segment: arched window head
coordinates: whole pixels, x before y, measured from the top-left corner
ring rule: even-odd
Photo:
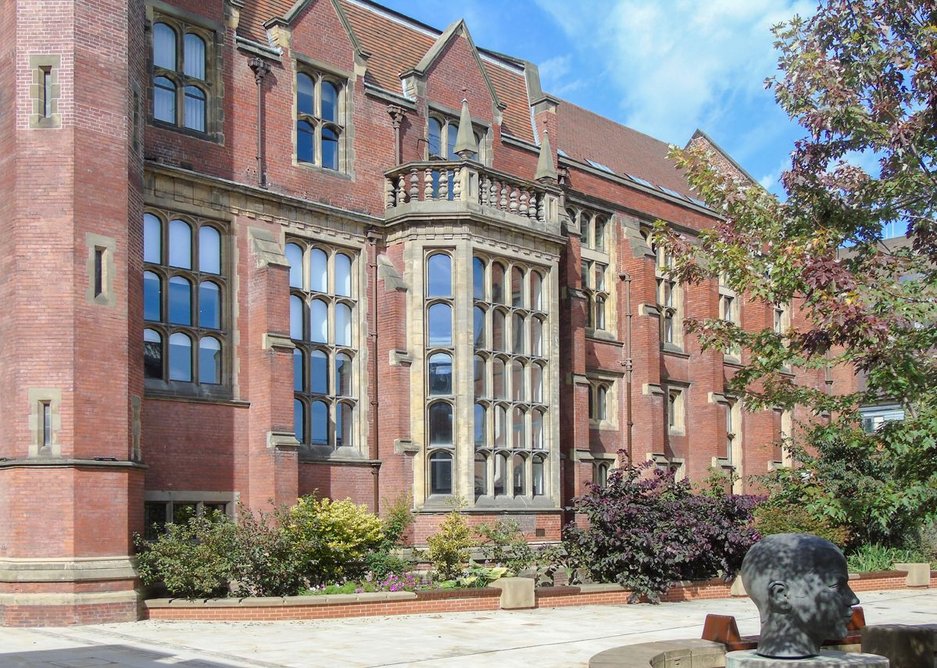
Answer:
[[[448,297],[452,295],[452,280],[451,257],[446,253],[434,253],[427,258],[427,276],[426,295],[429,297]]]
[[[446,402],[437,402],[430,405],[428,411],[428,421],[429,443],[433,446],[441,446],[452,445],[453,441],[453,415],[452,406]]]

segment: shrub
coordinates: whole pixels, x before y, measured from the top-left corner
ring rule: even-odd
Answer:
[[[469,555],[468,550],[474,546],[470,530],[461,514],[455,510],[448,514],[437,532],[428,538],[428,556],[435,570],[442,580],[451,580],[457,578],[461,573],[468,560]]]
[[[385,540],[393,546],[400,546],[407,530],[413,522],[412,500],[409,495],[405,494],[397,497],[392,503],[388,504],[385,516],[382,521]]]
[[[290,516],[288,508],[280,507],[268,513],[260,511],[255,513],[240,504],[238,513],[239,521],[233,532],[233,539],[230,552],[227,556],[230,561],[232,575],[237,585],[237,594],[243,596],[287,596],[295,594],[305,584],[306,576],[303,567],[303,557],[292,535],[285,530]]]
[[[137,535],[133,538],[139,553],[137,557],[137,569],[143,583],[148,586],[162,581],[171,596],[186,598],[206,598],[225,595],[232,575],[230,562],[228,556],[233,540],[234,524],[225,516],[218,512],[207,516],[192,517],[184,524],[168,523],[164,533],[149,541]]]
[[[568,527],[563,538],[568,553],[598,581],[615,582],[633,591],[632,601],[644,596],[654,602],[673,584],[682,580],[712,577],[720,573],[728,579],[736,573],[747,550],[759,537],[751,525],[753,508],[757,500],[753,497],[714,494],[694,495],[687,481],[675,482],[672,474],[661,471],[649,463],[621,468],[610,474],[606,488],[595,487],[574,501],[575,511],[587,515],[588,527]]]
[[[483,524],[474,529],[482,541],[479,544],[486,562],[490,562],[506,568],[509,575],[517,575],[532,566],[536,560],[536,554],[524,537],[516,521],[502,519],[491,525]]]
[[[853,553],[847,555],[847,563],[849,571],[857,573],[894,570],[894,563],[906,563],[925,562],[930,561],[917,550],[891,547],[878,544],[867,544],[859,546]]]
[[[774,501],[770,500],[757,506],[754,511],[755,527],[759,534],[763,536],[781,533],[806,533],[816,535],[826,539],[842,548],[846,546],[849,540],[849,531],[846,527],[835,525],[831,520],[810,510],[803,505],[780,501]]]
[[[349,500],[333,501],[327,498],[319,499],[308,496],[300,499],[289,512],[287,530],[297,552],[297,565],[306,575],[309,581],[314,584],[352,579],[362,576],[366,569],[365,556],[378,549],[384,539],[381,521],[363,505],[357,505]]]

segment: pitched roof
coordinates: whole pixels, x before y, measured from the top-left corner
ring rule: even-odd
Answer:
[[[558,135],[556,148],[570,158],[624,176],[629,175],[687,196],[694,196],[684,176],[667,156],[669,145],[562,99],[557,106]],[[369,54],[367,65],[368,83],[398,94],[402,91],[400,74],[416,67],[433,48],[443,32],[369,0],[338,0],[362,49]],[[482,64],[500,101],[506,106],[503,112],[502,132],[532,143],[536,141],[532,126],[526,79],[522,62],[508,56],[479,48]],[[263,24],[270,19],[287,15],[300,0],[248,0],[242,8],[238,34],[264,44],[267,40]]]
[[[658,186],[671,189],[688,196],[693,196],[685,177],[668,156],[669,145],[661,141],[615,122],[564,100],[557,107],[558,135],[558,149],[574,160],[582,162],[590,161],[606,166],[619,175],[628,175],[638,177]]]

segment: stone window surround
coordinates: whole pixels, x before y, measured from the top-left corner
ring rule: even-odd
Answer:
[[[454,128],[457,134],[460,111],[451,109],[437,103],[427,103],[427,117],[425,125],[425,159],[430,160],[434,159],[449,160],[448,155],[431,155],[429,151],[429,125],[430,119],[435,119],[441,123],[440,142],[441,148],[448,148],[449,132]],[[472,127],[478,147],[478,153],[471,159],[486,166],[491,166],[491,153],[489,145],[490,139],[490,128],[486,125],[477,123],[473,119]],[[452,160],[462,160],[458,156]],[[453,137],[452,144],[456,141]]]
[[[147,58],[149,72],[147,118],[150,124],[220,143],[224,142],[223,127],[223,98],[224,88],[222,79],[223,63],[222,59],[225,30],[224,26],[194,13],[178,8],[160,0],[149,0],[146,7],[147,29]],[[205,41],[205,79],[200,87],[206,94],[206,120],[204,132],[185,127],[182,123],[170,123],[154,119],[153,100],[153,80],[157,74],[153,62],[153,26],[159,22],[167,23],[177,31],[177,49],[184,48],[180,45],[186,32],[197,34]],[[180,89],[177,80],[177,110],[184,107],[184,90]],[[182,112],[177,111],[177,122]],[[183,75],[176,73],[175,80]]]
[[[589,403],[590,409],[589,416],[590,428],[604,430],[617,430],[619,426],[619,400],[618,395],[619,387],[618,382],[623,374],[597,370],[587,371],[586,375],[589,385]],[[599,404],[599,388],[605,388],[605,414],[603,418],[597,411]]]
[[[668,433],[674,435],[685,435],[686,431],[687,417],[686,413],[689,385],[677,383],[673,381],[668,381],[664,388],[665,392],[665,413],[667,417],[666,421]]]
[[[168,313],[164,312],[160,321],[143,321],[144,329],[154,329],[162,336],[163,356],[163,379],[145,378],[144,382],[147,395],[183,397],[218,400],[227,400],[233,397],[234,374],[233,331],[234,292],[230,276],[235,265],[233,257],[233,242],[229,228],[225,222],[212,218],[147,206],[143,214],[152,214],[160,220],[162,233],[161,242],[164,252],[168,253],[168,225],[173,220],[182,220],[192,227],[192,241],[193,265],[196,257],[198,231],[205,225],[212,227],[220,233],[221,266],[219,275],[205,274],[206,278],[219,285],[221,289],[221,328],[217,330],[203,328],[198,325],[198,314],[193,314],[193,324],[189,326],[174,325],[168,322]],[[197,381],[184,381],[170,380],[168,372],[169,358],[169,336],[175,331],[186,330],[193,342],[193,380],[197,377],[199,342],[203,329],[206,334],[220,340],[222,348],[221,360],[222,368],[221,382],[217,384],[204,384]],[[144,271],[151,271],[155,268],[161,279],[162,292],[168,291],[168,279],[170,275],[182,276],[190,280],[192,287],[191,304],[196,304],[199,283],[198,279],[202,274],[197,270],[178,269],[165,264],[143,263]]]
[[[476,254],[502,258],[506,264],[515,259],[525,265],[541,269],[544,276],[544,309],[555,314],[557,306],[557,256],[477,236],[460,226],[440,226],[424,235],[408,235],[404,253],[405,266],[404,279],[411,289],[408,293],[408,337],[412,359],[410,367],[411,388],[425,387],[424,280],[424,258],[434,250],[448,249],[453,255],[454,309],[454,385],[459,386],[463,374],[472,375],[474,349],[473,338],[472,260]],[[425,401],[414,395],[410,415],[413,456],[413,491],[416,508],[429,511],[450,509],[452,498],[474,499],[474,472],[473,395],[466,393],[455,398],[453,437],[454,445],[453,494],[432,496],[426,486],[428,459],[426,448]],[[544,427],[547,459],[544,467],[545,495],[533,499],[498,497],[490,503],[483,497],[468,510],[541,508],[555,509],[558,503],[559,485],[559,454],[554,445],[558,437],[558,425],[551,421]],[[543,333],[548,346],[548,365],[554,369],[558,363],[554,344],[558,335],[558,324],[553,317],[548,319]],[[558,403],[558,386],[552,377],[544,380],[544,400],[549,406]]]
[[[568,233],[578,232],[581,240],[580,245],[581,264],[588,274],[580,277],[582,290],[587,299],[586,336],[593,336],[597,332],[612,332],[617,310],[614,297],[611,268],[615,262],[614,252],[615,236],[613,232],[615,225],[615,218],[611,213],[587,208],[570,202],[567,206],[567,215],[572,223]],[[593,284],[596,267],[603,270],[603,284],[601,288]],[[600,221],[604,223],[601,227],[602,243],[597,242],[595,235]],[[597,310],[601,308],[604,310],[600,315]]]
[[[29,118],[29,127],[36,129],[49,129],[60,128],[62,124],[62,118],[60,110],[61,87],[60,83],[61,59],[59,55],[43,55],[29,55],[29,66],[32,76],[29,92],[31,107]]]
[[[288,244],[296,244],[302,249],[304,285],[302,289],[291,287],[289,295],[301,297],[306,305],[316,295],[327,297],[333,303],[343,303],[351,305],[351,340],[349,345],[335,345],[331,340],[326,343],[292,340],[295,348],[306,353],[305,362],[307,371],[310,363],[307,354],[313,350],[327,350],[329,380],[333,381],[335,356],[343,351],[352,359],[351,392],[350,396],[326,395],[330,422],[329,445],[320,446],[311,445],[309,437],[301,441],[300,458],[316,460],[359,460],[367,456],[365,445],[360,397],[362,353],[360,343],[364,329],[364,313],[360,299],[360,288],[363,284],[362,248],[344,245],[310,236],[301,236],[292,229],[284,239],[284,250]],[[315,248],[325,251],[328,260],[327,269],[328,292],[322,293],[307,290],[309,253]],[[334,409],[338,403],[352,404],[351,446],[334,447]],[[351,258],[351,294],[347,296],[336,295],[332,290],[334,283],[334,256],[341,253]],[[312,398],[320,395],[296,393],[295,397],[306,401],[307,411]],[[306,425],[310,425],[311,415],[306,415]],[[303,318],[308,319],[308,311],[304,309]]]
[[[29,444],[28,456],[32,458],[45,457],[61,457],[61,444],[58,436],[61,429],[61,405],[62,397],[60,388],[38,388],[28,388],[27,397],[29,408],[28,426],[31,438]],[[43,441],[45,430],[44,409],[47,405],[50,412],[50,425],[49,444],[44,446]]]
[[[298,53],[294,53],[293,94],[293,114],[292,137],[294,149],[292,159],[295,166],[307,169],[312,169],[335,175],[352,174],[353,154],[352,148],[354,134],[353,129],[353,92],[354,73],[339,69]],[[322,166],[321,157],[321,131],[323,123],[319,115],[321,108],[321,84],[325,80],[336,86],[338,94],[336,121],[326,124],[338,129],[338,164],[337,169]],[[315,135],[313,151],[314,155],[314,162],[300,161],[298,154],[298,122],[304,119],[308,120],[313,126]],[[300,114],[298,104],[299,97],[298,80],[299,74],[305,74],[313,78],[314,90],[314,111],[312,115]]]
[[[737,327],[741,327],[741,302],[738,294],[726,284],[724,277],[720,276],[718,280],[718,318],[727,322],[733,324]],[[724,355],[727,361],[738,363],[741,358],[741,351],[736,347],[725,350]]]
[[[116,298],[114,292],[114,276],[116,269],[115,259],[116,245],[116,239],[89,232],[85,236],[88,253],[86,264],[86,269],[88,277],[88,288],[86,292],[86,300],[91,303],[112,307],[116,305]],[[101,280],[100,291],[97,290],[98,271],[102,272],[99,280]],[[98,258],[100,255],[100,267]]]

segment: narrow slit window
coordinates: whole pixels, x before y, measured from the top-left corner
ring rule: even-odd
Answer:
[[[41,447],[47,447],[52,445],[52,410],[51,401],[40,401],[40,412],[42,420],[42,426],[40,438]]]
[[[94,297],[99,297],[104,294],[105,278],[105,257],[106,249],[102,247],[95,247],[94,252]]]
[[[52,114],[52,70],[51,66],[44,66],[40,68],[41,81],[40,88],[40,111],[42,118],[50,118]]]

